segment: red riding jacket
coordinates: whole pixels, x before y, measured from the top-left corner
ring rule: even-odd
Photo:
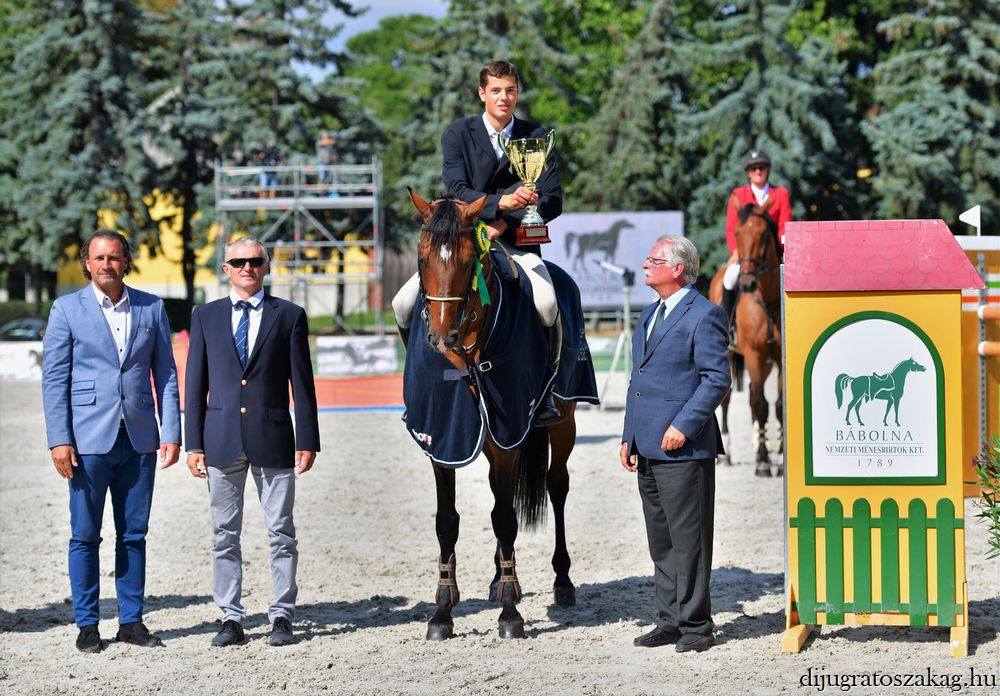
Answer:
[[[736,250],[735,228],[738,222],[738,209],[747,204],[756,204],[756,199],[749,183],[733,189],[727,203],[725,236],[727,246],[731,252]],[[783,232],[785,224],[792,219],[792,215],[789,191],[783,187],[771,185],[768,192],[768,199],[770,206],[767,214],[776,222],[779,245],[783,243]],[[738,203],[738,207],[732,204],[733,197]]]

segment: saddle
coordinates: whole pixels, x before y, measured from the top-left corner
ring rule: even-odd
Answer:
[[[880,374],[873,372],[868,378],[868,387],[866,396],[869,401],[875,398],[884,390],[891,391],[895,386],[894,379],[890,373]]]

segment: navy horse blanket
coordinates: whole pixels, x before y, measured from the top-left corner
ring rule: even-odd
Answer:
[[[556,265],[546,263],[555,287],[563,331],[563,342],[559,370],[553,375],[546,359],[546,338],[535,311],[530,284],[522,272],[516,281],[494,269],[501,279],[483,349],[472,373],[456,370],[446,358],[428,345],[426,324],[415,316],[410,329],[404,372],[403,394],[405,407],[404,422],[412,438],[437,465],[455,468],[470,464],[481,452],[487,435],[504,450],[520,447],[530,430],[535,409],[549,387],[559,398],[598,403],[595,374],[585,335],[579,291],[573,279]],[[462,377],[471,376],[476,386],[477,398]],[[414,313],[424,310],[423,295],[419,297]],[[503,255],[494,255],[494,263],[506,265]]]

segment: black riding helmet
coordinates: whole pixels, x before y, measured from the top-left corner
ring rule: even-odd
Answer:
[[[764,164],[769,167],[771,166],[771,162],[766,152],[759,148],[753,148],[747,152],[744,158],[743,164],[744,172],[753,165]]]

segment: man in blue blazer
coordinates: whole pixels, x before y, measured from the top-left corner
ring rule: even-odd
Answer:
[[[654,647],[674,643],[678,652],[707,650],[714,643],[709,591],[712,554],[715,460],[723,448],[715,411],[730,388],[731,379],[727,355],[727,319],[721,308],[701,296],[692,285],[698,276],[699,258],[696,247],[686,238],[665,236],[657,240],[643,265],[646,284],[656,291],[660,299],[643,310],[633,340],[633,368],[628,389],[624,429],[620,453],[621,465],[630,472],[637,472],[649,547],[654,566],[658,619],[656,628],[634,640],[635,646]]]
[[[43,397],[48,444],[56,471],[68,480],[71,523],[68,564],[78,637],[75,645],[83,652],[99,652],[104,648],[98,631],[100,586],[99,545],[105,499],[110,488],[116,529],[115,576],[119,615],[118,640],[141,646],[155,646],[163,644],[142,624],[145,572],[145,543],[154,481],[156,450],[164,469],[178,460],[180,439],[178,389],[169,324],[160,298],[125,286],[122,279],[131,269],[129,242],[119,233],[100,229],[81,247],[84,274],[92,283],[75,293],[58,298],[53,305],[44,339],[43,372]]]
[[[187,464],[193,476],[207,478],[214,529],[213,598],[223,613],[223,625],[211,644],[222,647],[244,642],[243,622],[246,613],[241,601],[242,575],[241,535],[245,484],[248,472],[254,478],[270,540],[270,561],[275,598],[268,613],[272,628],[269,639],[273,646],[293,643],[292,622],[297,594],[296,571],[298,554],[293,515],[295,476],[309,471],[320,448],[316,397],[308,340],[307,319],[303,308],[265,293],[262,286],[268,270],[268,254],[260,242],[247,236],[227,246],[223,269],[232,284],[230,295],[198,308],[193,314],[185,381],[185,431],[187,439]],[[289,382],[294,396],[294,432],[289,408]]]

